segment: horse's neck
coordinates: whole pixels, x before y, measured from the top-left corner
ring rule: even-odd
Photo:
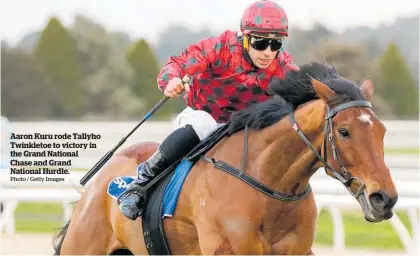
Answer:
[[[297,132],[292,129],[288,116],[283,119],[283,120],[259,133],[258,140],[267,142],[260,152],[256,160],[256,167],[250,170],[254,176],[265,184],[279,192],[297,194],[305,189],[308,183],[310,178],[319,167],[315,166],[316,160],[315,156],[311,149],[307,146]],[[324,104],[320,101],[316,101],[311,104],[305,106],[295,111],[295,117],[299,126],[305,135],[312,144],[318,151],[322,146],[324,118]]]

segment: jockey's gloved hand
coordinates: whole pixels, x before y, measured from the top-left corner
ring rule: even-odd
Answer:
[[[183,84],[182,80],[178,77],[175,77],[169,81],[164,91],[164,95],[170,98],[176,97],[180,95],[184,90],[187,92],[191,91],[190,90],[189,86],[187,83]]]

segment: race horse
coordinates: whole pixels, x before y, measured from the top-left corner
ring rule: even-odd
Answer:
[[[311,255],[316,231],[317,213],[315,198],[310,186],[310,179],[317,170],[323,167],[333,182],[340,182],[358,202],[367,221],[378,222],[391,218],[398,195],[389,170],[384,161],[384,138],[386,129],[375,114],[370,102],[374,88],[370,79],[366,78],[358,85],[338,75],[334,67],[322,62],[314,62],[300,66],[299,71],[289,71],[284,78],[271,83],[268,92],[272,97],[267,101],[250,105],[247,109],[237,112],[226,125],[226,135],[197,160],[191,168],[182,186],[173,216],[162,220],[163,228],[171,254],[288,254]],[[56,237],[55,255],[96,254],[104,255],[119,254],[148,254],[141,216],[135,222],[126,218],[120,213],[116,200],[107,194],[108,185],[116,176],[135,175],[136,167],[153,153],[159,144],[154,142],[140,142],[117,152],[96,175],[77,202],[71,221],[64,226]]]

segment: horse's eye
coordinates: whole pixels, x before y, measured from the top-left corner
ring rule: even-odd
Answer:
[[[339,133],[342,137],[346,138],[350,137],[350,135],[347,129],[343,128],[339,128]]]

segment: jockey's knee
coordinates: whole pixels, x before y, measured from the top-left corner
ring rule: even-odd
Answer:
[[[203,140],[212,132],[217,129],[217,123],[214,119],[210,114],[206,112],[201,110],[197,110],[195,114],[197,118],[192,122],[190,124],[193,128],[200,139],[201,141]]]
[[[179,114],[175,120],[174,126],[175,130],[186,125],[191,125],[193,129],[201,141],[205,139],[209,134],[217,128],[217,123],[212,116],[208,113],[204,111],[200,110],[194,110],[190,108],[186,108],[184,111]]]

